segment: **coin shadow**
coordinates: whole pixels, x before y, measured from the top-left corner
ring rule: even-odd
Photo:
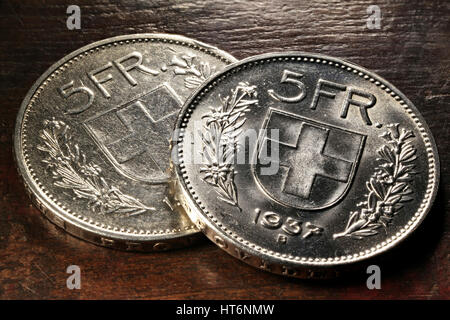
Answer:
[[[371,265],[376,265],[380,267],[382,275],[383,282],[392,281],[419,273],[430,268],[430,264],[435,264],[440,262],[434,262],[433,257],[436,253],[438,245],[442,239],[445,227],[445,216],[447,200],[444,181],[441,178],[441,184],[438,190],[434,204],[427,216],[422,223],[409,237],[387,252],[354,265],[346,266],[340,268],[336,270],[337,276],[330,279],[289,279],[289,281],[306,284],[313,287],[322,287],[325,282],[328,288],[339,288],[365,284],[368,275],[367,271],[367,267]]]

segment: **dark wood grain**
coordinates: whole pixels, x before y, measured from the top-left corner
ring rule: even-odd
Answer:
[[[5,0],[0,2],[0,170],[0,298],[7,299],[69,298],[110,299],[147,298],[157,299],[178,298],[318,299],[322,298],[391,299],[449,298],[449,182],[450,174],[449,159],[450,129],[449,124],[450,16],[448,1],[377,1],[382,13],[381,29],[369,30],[366,26],[367,8],[373,1],[150,1],[76,1],[82,11],[82,29],[71,31],[66,28],[66,8],[73,1],[19,1]],[[52,64],[70,52],[93,41],[112,36],[140,32],[157,32],[181,34],[219,47],[240,58],[271,51],[299,50],[327,54],[350,60],[376,72],[393,83],[414,102],[430,126],[438,145],[441,161],[441,187],[433,209],[423,224],[412,237],[391,253],[360,265],[353,273],[331,281],[309,281],[284,278],[257,270],[238,261],[207,241],[187,249],[163,253],[141,254],[116,251],[95,246],[68,235],[42,217],[39,211],[32,207],[13,165],[12,150],[12,135],[17,111],[24,96],[35,80]],[[367,290],[365,268],[371,263],[380,264],[382,272],[382,290]],[[67,290],[65,268],[72,264],[80,265],[82,272],[82,290]]]

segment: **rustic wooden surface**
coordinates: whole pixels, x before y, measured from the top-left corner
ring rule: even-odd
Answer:
[[[4,0],[0,2],[0,158],[0,299],[78,299],[128,299],[133,298],[172,299],[183,298],[314,299],[318,298],[395,299],[449,298],[449,190],[449,122],[450,14],[448,1],[376,1],[382,12],[381,30],[371,30],[366,27],[367,8],[373,1],[235,1],[76,1],[81,8],[82,29],[70,31],[66,27],[66,7],[75,1],[20,1]],[[390,254],[360,266],[359,272],[331,281],[309,281],[284,278],[257,270],[233,258],[208,241],[187,249],[163,253],[141,254],[116,251],[95,246],[66,234],[42,217],[39,211],[32,206],[16,173],[11,153],[14,122],[21,101],[35,80],[52,64],[68,53],[91,42],[112,36],[139,32],[160,32],[180,34],[218,46],[239,58],[270,51],[299,50],[328,54],[350,60],[371,69],[393,83],[414,102],[430,126],[439,148],[441,160],[441,187],[433,209],[419,230],[406,242]],[[367,290],[365,269],[369,263],[378,263],[382,271],[382,290]],[[65,268],[72,264],[80,265],[82,273],[82,290],[67,290]]]

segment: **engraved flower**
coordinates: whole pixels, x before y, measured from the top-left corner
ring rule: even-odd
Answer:
[[[91,163],[80,167],[80,172],[85,175],[90,176],[96,176],[101,173],[101,168],[97,165],[95,163]]]
[[[257,96],[256,86],[255,85],[251,85],[247,82],[240,82],[237,88],[239,91],[239,88],[242,92],[243,93],[247,94],[249,98],[256,98]]]
[[[91,185],[95,186],[95,190],[91,197],[90,201],[88,203],[89,206],[91,206],[93,211],[100,210],[100,212],[104,212],[108,210],[113,199],[113,191],[102,177],[98,179],[89,179]]]
[[[211,163],[213,164],[205,164],[207,165],[201,168],[200,167],[200,172],[206,173],[205,174],[204,179],[206,180],[211,179],[213,184],[218,184],[219,180],[225,180],[227,176],[231,171],[231,164],[229,164],[223,163],[219,164],[216,162]]]
[[[211,109],[212,112],[202,117],[204,119],[206,119],[206,126],[208,126],[212,123],[216,123],[219,127],[223,128],[229,124],[231,112],[229,111],[222,111],[221,107],[216,109],[212,108]]]
[[[387,125],[387,126],[389,129],[392,135],[395,139],[398,139],[399,137],[399,123],[395,123],[391,124]]]
[[[195,55],[191,54],[187,53],[189,54],[182,55],[182,57],[181,57],[185,62],[187,66],[191,66],[193,65],[193,61],[195,57]]]
[[[386,131],[384,132],[379,136],[389,142],[393,140],[392,135],[393,134],[389,131]]]
[[[174,73],[177,75],[181,75],[192,74],[198,77],[202,77],[202,74],[198,69],[194,63],[195,55],[190,54],[186,54],[181,56],[181,58],[175,55],[172,58],[172,59],[168,65],[171,66],[175,66]]]
[[[393,206],[389,204],[383,203],[381,203],[380,206],[380,210],[384,213],[388,215],[391,215],[393,212]]]
[[[66,128],[66,124],[62,121],[55,120],[54,116],[52,119],[53,120],[44,120],[44,126],[49,127],[47,128],[59,130],[64,129]]]
[[[393,169],[393,164],[391,163],[385,163],[381,165],[378,167],[383,168],[383,170],[379,170],[375,172],[374,177],[378,182],[383,183],[389,185],[393,183],[394,182],[394,178],[391,173],[392,173]]]
[[[394,178],[390,175],[385,175],[383,178],[383,182],[390,185],[391,184],[394,182]]]
[[[172,58],[171,63],[170,61],[169,66],[175,65],[176,66],[184,68],[188,67],[188,63],[187,62],[185,59],[181,59],[177,56],[175,54]],[[192,61],[191,59],[190,61]]]

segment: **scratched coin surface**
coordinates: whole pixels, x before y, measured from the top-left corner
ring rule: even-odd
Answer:
[[[386,80],[357,65],[327,56],[304,53],[277,53],[253,57],[234,64],[206,82],[186,102],[177,120],[172,159],[178,182],[175,186],[177,199],[186,209],[193,221],[219,246],[234,256],[261,269],[291,276],[305,276],[304,270],[352,263],[378,254],[394,246],[410,234],[422,221],[429,210],[437,190],[439,177],[439,160],[434,140],[424,120],[412,103]]]
[[[232,56],[216,48],[182,36],[158,34],[138,34],[110,38],[89,45],[70,54],[52,66],[32,87],[22,104],[17,120],[15,134],[15,154],[19,171],[33,200],[49,219],[72,234],[98,244],[126,250],[162,250],[187,244],[201,234],[182,211],[172,207],[167,199],[169,155],[169,139],[177,115],[185,99],[207,78],[235,60]]]

